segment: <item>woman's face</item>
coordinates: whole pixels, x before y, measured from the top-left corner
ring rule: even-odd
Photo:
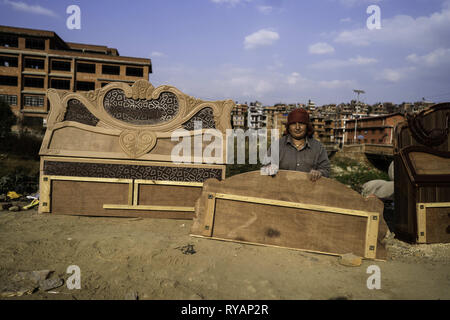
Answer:
[[[303,123],[297,122],[295,123],[290,124],[288,129],[290,134],[293,138],[298,140],[303,139],[306,137],[307,131],[307,125]]]

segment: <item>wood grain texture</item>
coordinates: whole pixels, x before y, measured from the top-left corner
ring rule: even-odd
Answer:
[[[315,251],[326,252],[333,254],[352,252],[361,256],[367,257],[366,244],[368,218],[370,214],[377,216],[377,225],[380,221],[380,227],[376,235],[377,240],[384,238],[387,228],[382,216],[383,204],[379,199],[365,198],[338,182],[327,178],[322,178],[314,183],[309,180],[307,174],[301,172],[280,170],[275,177],[263,176],[257,171],[237,175],[220,182],[214,179],[207,180],[204,184],[203,191],[196,204],[196,214],[191,231],[192,235],[206,236],[210,234],[212,238],[219,238]],[[267,199],[273,202],[260,203],[220,198],[220,194]],[[347,210],[346,214],[316,210],[325,207],[329,207]],[[277,203],[291,202],[305,205],[308,209],[277,205]],[[209,222],[211,203],[216,195],[213,223]],[[351,214],[354,210],[366,213],[366,216]],[[212,230],[205,231],[205,225],[212,225]],[[381,249],[380,254],[385,256],[385,251]],[[381,245],[375,242],[376,248]],[[373,228],[370,235],[373,237]]]
[[[138,205],[143,205],[175,206],[194,207],[197,199],[200,196],[202,188],[201,187],[181,186],[174,185],[170,186],[162,185],[148,185],[140,184],[138,194]]]
[[[51,214],[58,214],[92,216],[129,217],[159,218],[182,219],[192,219],[194,213],[192,212],[157,210],[148,210],[134,209],[128,204],[129,198],[129,184],[122,183],[94,182],[90,181],[84,182],[74,181],[52,180]],[[107,209],[102,207],[106,204],[122,205],[125,209]],[[126,208],[131,207],[131,209]]]
[[[450,243],[450,205],[444,207],[426,207],[426,243]]]
[[[450,103],[441,103],[433,106],[415,115],[413,121],[406,121],[396,126],[394,144],[395,180],[394,184],[395,196],[395,232],[397,237],[408,242],[422,242],[437,241],[437,239],[446,240],[436,235],[434,240],[429,240],[429,235],[438,234],[442,235],[442,222],[438,215],[429,215],[429,207],[422,211],[418,209],[418,204],[446,202],[450,201],[450,136],[447,130],[450,124]],[[427,140],[431,143],[421,143]],[[425,236],[420,236],[421,232]],[[435,143],[432,141],[440,141]]]
[[[413,166],[414,166],[416,173],[420,175],[422,174],[435,175],[450,175],[450,159],[437,156],[432,154],[421,152],[411,152],[409,155]]]

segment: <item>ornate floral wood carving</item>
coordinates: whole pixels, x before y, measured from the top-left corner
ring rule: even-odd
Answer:
[[[128,158],[140,158],[157,146],[160,139],[170,140],[171,133],[178,129],[185,129],[193,134],[193,121],[202,121],[203,129],[215,128],[221,131],[225,136],[226,129],[231,129],[231,118],[230,114],[234,104],[233,100],[213,101],[206,101],[192,97],[183,93],[174,86],[164,85],[156,88],[146,80],[138,80],[132,85],[119,82],[109,84],[102,88],[87,92],[70,92],[52,89],[47,90],[51,106],[47,121],[47,131],[40,154],[54,155],[58,151],[50,150],[50,143],[54,132],[64,128],[73,127],[85,132],[97,133],[108,136],[116,136],[118,144]],[[76,106],[83,111],[83,115],[74,115],[75,108],[68,106],[77,100]],[[69,109],[70,116],[66,116]],[[75,156],[77,152],[73,152]]]

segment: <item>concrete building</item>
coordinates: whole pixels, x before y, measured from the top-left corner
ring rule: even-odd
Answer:
[[[115,81],[119,81],[132,83],[140,79],[148,80],[149,75],[152,71],[151,59],[120,56],[118,50],[104,46],[65,42],[55,32],[39,30],[0,26],[0,98],[10,104],[12,111],[21,119],[31,117],[41,119],[46,117],[49,110],[49,103],[46,97],[46,91],[50,88],[69,91],[82,91],[95,90]]]
[[[261,129],[266,127],[266,118],[267,118],[264,112],[264,108],[260,102],[256,101],[251,103],[248,109],[248,128],[251,129]]]
[[[346,145],[351,144],[376,144],[391,145],[393,137],[394,129],[395,125],[400,122],[405,121],[405,116],[400,113],[394,113],[386,115],[356,119],[347,120],[345,126],[345,131],[344,142]]]
[[[236,104],[236,106],[232,109],[231,113],[232,127],[235,129],[243,129],[244,131],[247,129],[248,121],[247,116],[248,118],[248,106],[245,104]]]

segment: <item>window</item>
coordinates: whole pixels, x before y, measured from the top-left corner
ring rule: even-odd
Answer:
[[[38,69],[44,69],[45,61],[42,59],[25,58],[24,62],[24,66],[25,68]]]
[[[116,75],[120,75],[120,66],[104,65],[102,65],[102,72],[103,74]]]
[[[9,86],[17,86],[18,84],[18,78],[14,76],[0,76],[0,85]]]
[[[126,67],[126,75],[129,76],[142,77],[143,75],[143,69],[141,68],[130,67]]]
[[[1,34],[0,37],[0,46],[9,47],[18,47],[18,40],[17,36],[8,35],[4,34]]]
[[[50,87],[56,89],[70,90],[70,80],[60,79],[51,79]]]
[[[95,64],[85,63],[77,63],[76,71],[78,72],[87,73],[95,73]]]
[[[18,59],[17,57],[7,56],[0,56],[0,66],[11,67],[17,67],[18,65]]]
[[[29,49],[45,50],[45,41],[44,39],[32,38],[27,38],[25,42],[25,47]]]
[[[52,70],[63,71],[71,71],[71,62],[67,61],[64,61],[52,60],[51,64],[51,68]]]
[[[0,95],[0,100],[5,102],[10,105],[17,105],[17,96],[15,95]]]
[[[43,107],[44,105],[44,97],[42,96],[24,96],[24,105],[27,106],[34,106]]]
[[[24,77],[24,87],[45,88],[44,87],[44,78],[32,77]]]
[[[94,82],[78,81],[76,83],[76,90],[79,91],[84,91],[95,90],[95,84]]]
[[[102,82],[101,85],[101,87],[103,87],[109,84],[110,83],[104,82]]]

